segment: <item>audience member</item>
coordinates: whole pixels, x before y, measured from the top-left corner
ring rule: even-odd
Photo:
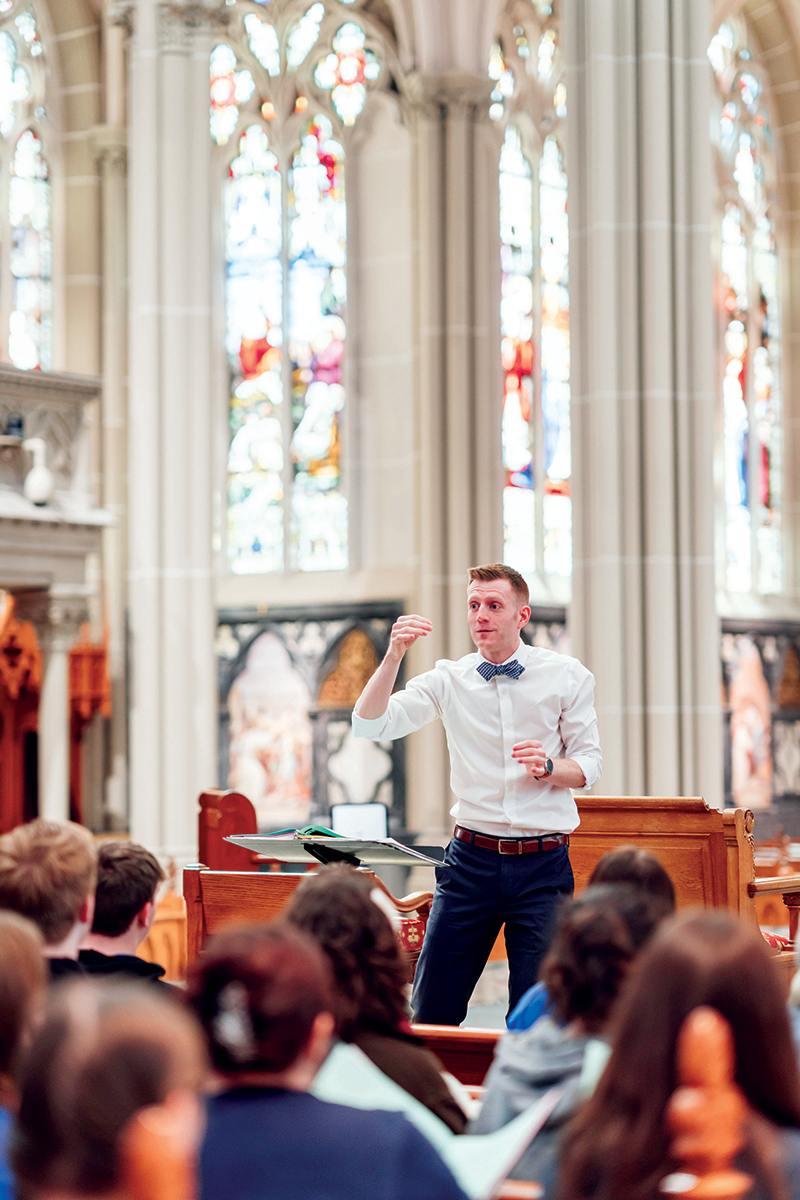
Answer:
[[[15,1189],[8,1157],[8,1146],[12,1123],[19,1104],[19,1072],[21,1053],[30,1037],[31,1029],[43,1002],[47,977],[42,951],[42,938],[37,928],[30,922],[14,913],[0,911],[0,1200],[13,1200]]]
[[[308,876],[296,890],[287,909],[287,919],[316,940],[331,963],[335,985],[334,1011],[337,1019],[337,1033],[344,1041],[356,1044],[383,1072],[433,1112],[456,1133],[464,1132],[466,1117],[445,1080],[442,1064],[412,1031],[408,1018],[407,993],[408,963],[389,919],[371,896],[372,885],[352,867],[335,864]]]
[[[715,1008],[731,1026],[735,1045],[736,1079],[750,1108],[749,1144],[738,1165],[756,1177],[757,1194],[796,1200],[800,1195],[800,1082],[781,979],[759,932],[722,911],[705,911],[678,918],[662,928],[635,964],[614,1018],[612,1055],[593,1095],[569,1127],[564,1137],[558,1193],[570,1200],[658,1200],[661,1180],[677,1168],[670,1154],[670,1136],[665,1119],[666,1106],[677,1084],[676,1049],[678,1034],[687,1015],[700,1005]]]
[[[630,886],[650,897],[655,915],[661,920],[675,912],[675,896],[673,884],[666,870],[655,856],[645,849],[627,844],[604,854],[594,867],[587,886],[591,887],[597,884],[614,884]],[[539,981],[525,993],[507,1020],[507,1029],[517,1031],[528,1029],[545,1013],[552,1010],[545,983]]]
[[[78,980],[58,989],[52,997],[49,1013],[26,1057],[17,1125],[13,1136],[11,1157],[18,1183],[19,1200],[51,1200],[56,1196],[79,1200],[140,1200],[139,1174],[158,1167],[149,1153],[142,1162],[143,1139],[152,1138],[163,1155],[162,1174],[178,1185],[172,1194],[189,1198],[194,1194],[193,1181],[202,1126],[202,1107],[196,1095],[205,1075],[205,1057],[202,1036],[190,1014],[149,988],[136,983]],[[145,1114],[146,1122],[137,1122],[137,1114]]]
[[[463,1200],[463,1194],[429,1142],[398,1113],[367,1111],[325,1103],[307,1092],[329,1049],[334,1026],[332,980],[328,962],[313,940],[288,924],[233,928],[212,938],[189,974],[189,996],[206,1030],[214,1065],[224,1090],[209,1100],[207,1130],[201,1157],[201,1193],[203,1200],[293,1200],[300,1195],[306,1200]]]
[[[85,827],[69,822],[61,823],[40,818],[18,827],[0,838],[0,905],[30,919],[39,928],[44,940],[44,954],[48,961],[51,978],[84,973],[78,962],[79,949],[92,924],[97,868],[97,858],[94,842]]]
[[[91,931],[85,938],[79,954],[79,962],[88,973],[101,975],[118,974],[134,976],[148,982],[159,983],[165,972],[164,968],[136,956],[136,951],[150,932],[156,915],[156,896],[159,885],[165,877],[159,862],[151,852],[136,843],[112,840],[99,842],[98,850],[98,868],[94,915]]]
[[[584,1098],[581,1083],[587,1049],[592,1041],[603,1035],[617,994],[638,946],[647,938],[656,921],[648,899],[627,887],[598,886],[588,889],[576,900],[565,903],[560,911],[555,939],[542,965],[542,977],[553,1003],[554,1017],[542,1017],[529,1031],[505,1033],[499,1042],[486,1081],[483,1105],[469,1132],[486,1133],[502,1127],[555,1087],[560,1088],[559,1102],[543,1128],[513,1170],[510,1177],[544,1182],[552,1172],[559,1132]]]

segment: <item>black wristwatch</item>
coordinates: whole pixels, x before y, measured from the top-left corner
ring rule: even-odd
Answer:
[[[553,772],[554,767],[553,760],[548,757],[545,761],[545,772],[538,778],[545,778],[551,776]]]

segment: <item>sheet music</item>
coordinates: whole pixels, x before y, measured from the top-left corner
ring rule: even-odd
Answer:
[[[264,856],[288,863],[307,863],[316,859],[305,847],[310,845],[318,846],[323,850],[328,848],[339,853],[350,855],[366,865],[402,865],[409,866],[418,863],[434,866],[443,866],[442,862],[421,853],[412,847],[408,847],[391,838],[365,842],[342,837],[246,835],[234,835],[223,839]]]

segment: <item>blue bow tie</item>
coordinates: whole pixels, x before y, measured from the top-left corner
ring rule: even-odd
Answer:
[[[498,665],[485,661],[479,664],[476,669],[481,676],[488,682],[497,675],[506,675],[515,680],[519,678],[525,669],[523,665],[516,660],[512,660],[504,665]]]

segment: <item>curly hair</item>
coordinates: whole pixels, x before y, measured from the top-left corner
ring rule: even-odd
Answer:
[[[576,901],[569,901],[562,906],[555,938],[542,966],[541,977],[547,988],[559,1018],[566,1023],[580,1017],[591,1032],[602,1031],[637,949],[651,936],[660,915],[655,911],[649,898],[626,886],[596,885],[586,890]]]
[[[389,920],[371,898],[372,884],[346,863],[324,866],[304,880],[296,890],[286,912],[287,919],[316,940],[330,961],[336,986],[335,1013],[338,1034],[345,1041],[352,1040],[360,1021],[365,1018],[397,1027],[408,1015],[405,991],[408,976],[405,957]]]

